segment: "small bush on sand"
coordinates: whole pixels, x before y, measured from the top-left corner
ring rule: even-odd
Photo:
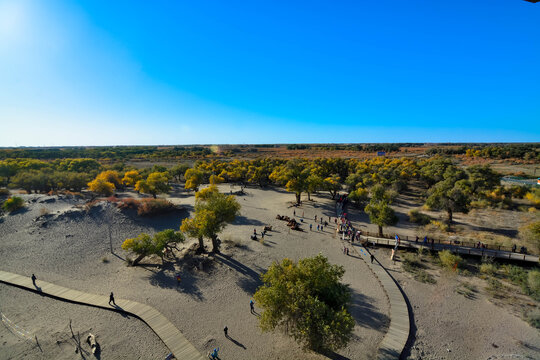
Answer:
[[[411,210],[409,213],[409,221],[413,223],[421,224],[422,225],[426,225],[430,223],[432,219],[429,215],[425,214],[422,213],[417,210]]]
[[[476,286],[472,284],[467,282],[463,282],[457,287],[455,291],[468,299],[472,300],[476,298],[476,294],[477,290]]]
[[[530,270],[528,274],[528,279],[527,283],[530,295],[532,296],[535,300],[540,301],[540,271],[536,270]]]
[[[140,205],[137,211],[139,216],[148,216],[160,214],[165,213],[171,211],[175,209],[175,205],[169,201],[162,199],[143,199],[140,203]]]
[[[504,289],[504,285],[498,280],[494,278],[488,278],[487,282],[488,286],[486,287],[486,291],[494,297],[497,298],[503,298],[505,293]]]
[[[425,283],[430,283],[432,284],[436,282],[434,277],[423,269],[424,265],[421,262],[420,256],[416,254],[410,253],[406,253],[403,257],[403,269],[408,272],[414,275],[415,280]]]
[[[435,220],[431,220],[430,224],[442,231],[445,232],[447,232],[449,229],[449,225],[443,222]]]
[[[439,252],[439,258],[442,266],[446,268],[453,269],[457,268],[458,267],[462,264],[463,259],[458,255],[454,255],[453,253],[448,250],[444,250]]]
[[[7,212],[11,212],[15,211],[24,207],[24,201],[21,197],[13,196],[5,201],[2,206],[3,209]]]
[[[479,271],[484,274],[489,275],[494,275],[497,271],[498,270],[496,264],[490,263],[484,263],[480,265]]]
[[[43,207],[41,208],[40,208],[39,212],[41,216],[43,216],[49,214],[50,212],[47,208]]]
[[[529,311],[526,315],[526,319],[529,324],[534,327],[538,329],[540,329],[540,310],[536,309]]]

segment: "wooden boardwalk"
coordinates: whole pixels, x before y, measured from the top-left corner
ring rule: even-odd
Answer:
[[[176,358],[182,360],[202,360],[206,359],[182,334],[179,330],[154,308],[137,302],[128,300],[116,299],[116,306],[109,305],[109,296],[91,294],[67,288],[46,282],[38,279],[36,288],[32,283],[32,280],[28,277],[4,271],[0,271],[0,281],[4,283],[62,300],[130,314],[142,320],[156,333],[169,349]]]
[[[410,327],[409,310],[403,294],[397,284],[384,267],[376,260],[372,264],[370,260],[370,254],[366,248],[355,244],[352,248],[367,265],[378,280],[387,296],[390,307],[390,312],[389,316],[390,322],[388,330],[380,344],[378,349],[377,360],[388,360],[399,359],[409,337]],[[357,245],[360,250],[356,249]]]
[[[400,239],[400,248],[418,248],[422,247],[438,251],[449,250],[456,253],[480,257],[485,256],[508,260],[536,263],[539,261],[539,256],[535,255],[522,254],[501,250],[476,248],[442,243],[437,243],[431,244],[429,241],[426,245],[420,240],[416,242],[412,240],[406,240]],[[364,239],[371,243],[384,246],[395,246],[395,240],[393,239],[384,238],[369,236],[362,236],[362,239]]]

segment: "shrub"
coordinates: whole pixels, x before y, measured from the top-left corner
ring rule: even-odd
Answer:
[[[410,222],[419,224],[424,225],[426,225],[430,223],[432,219],[429,215],[425,214],[422,213],[417,210],[411,210],[409,213],[409,218]]]
[[[433,220],[432,221],[431,219],[430,224],[433,225],[439,229],[445,232],[446,232],[450,229],[449,228],[448,224],[439,221]]]
[[[2,206],[4,210],[8,212],[12,212],[22,208],[24,207],[24,201],[21,197],[13,196],[5,201]]]
[[[143,216],[150,216],[165,213],[173,210],[177,207],[169,201],[162,199],[143,199],[140,204],[137,210],[138,215]]]
[[[530,295],[535,299],[535,300],[540,301],[540,271],[536,270],[531,270],[528,274],[527,283]]]
[[[479,269],[481,273],[489,275],[494,275],[497,271],[497,267],[495,264],[491,263],[485,263],[481,264]]]
[[[43,216],[49,214],[50,212],[47,208],[43,207],[41,208],[40,208],[39,212],[41,216]]]
[[[453,253],[448,250],[444,250],[439,252],[439,258],[442,266],[448,268],[452,269],[456,268],[460,266],[463,260],[459,255],[454,255]]]
[[[529,311],[526,316],[526,319],[529,324],[534,327],[538,329],[540,329],[540,310],[536,309]]]

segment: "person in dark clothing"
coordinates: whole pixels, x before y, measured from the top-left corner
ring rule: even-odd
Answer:
[[[250,309],[251,313],[254,313],[255,309],[254,311],[254,301],[252,300],[250,300]]]
[[[229,338],[228,337],[228,328],[226,325],[223,330],[224,332],[225,337]]]
[[[109,301],[109,305],[111,305],[111,302],[115,307],[116,305],[114,297],[113,292],[111,292],[110,295]]]
[[[36,283],[36,279],[37,279],[35,275],[36,274],[32,274],[32,277],[31,277],[33,285],[36,287],[37,287]]]
[[[374,255],[372,254],[370,254],[371,263],[373,264],[374,259]]]

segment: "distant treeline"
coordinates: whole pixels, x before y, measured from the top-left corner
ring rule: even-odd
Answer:
[[[100,159],[115,159],[113,160],[136,158],[175,158],[198,157],[211,154],[212,152],[208,147],[198,146],[178,146],[161,148],[157,146],[112,146],[110,147],[77,147],[55,148],[31,148],[33,149],[18,148],[0,149],[0,159],[20,158],[48,160],[61,159],[85,158]]]
[[[432,147],[425,152],[429,155],[461,155],[465,154],[468,157],[478,157],[492,159],[507,159],[511,158],[527,160],[540,160],[540,144],[536,143],[529,144],[513,144],[465,145],[457,147],[453,146],[443,147]]]
[[[406,147],[419,146],[422,144],[405,143],[400,144],[317,144],[313,145],[305,144],[291,144],[287,145],[287,150],[301,150],[305,149],[326,150],[336,150],[353,151],[374,152],[381,151],[390,152],[394,152],[399,151],[401,147]]]

